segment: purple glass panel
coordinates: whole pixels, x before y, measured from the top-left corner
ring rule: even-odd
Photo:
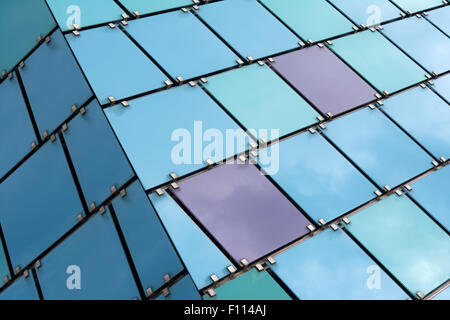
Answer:
[[[307,98],[314,105],[324,114],[330,112],[335,115],[348,111],[371,101],[375,99],[376,91],[326,47],[322,48],[315,46],[276,57],[273,66],[284,78]]]
[[[173,191],[181,201],[227,251],[238,264],[244,257],[251,263],[309,232],[307,227],[310,223],[292,203],[264,176],[260,173],[256,166],[249,164],[225,164],[181,182],[178,189]]]

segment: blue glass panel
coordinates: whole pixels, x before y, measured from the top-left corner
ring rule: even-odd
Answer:
[[[350,217],[351,222],[346,228],[409,290],[411,294],[415,295],[419,292],[425,295],[439,286],[450,278],[450,236],[442,229],[406,196],[393,195]]]
[[[13,267],[19,266],[24,267],[74,226],[77,222],[77,217],[83,210],[59,139],[54,142],[48,142],[0,185],[0,220]]]
[[[416,16],[393,23],[385,25],[382,32],[422,66],[430,72],[443,73],[450,70],[450,39],[426,20]]]
[[[28,98],[41,135],[45,131],[52,132],[65,120],[72,114],[72,105],[81,106],[92,94],[64,38],[59,30],[52,34],[50,43],[45,43],[25,61],[25,67],[20,69],[20,73],[22,77]]]
[[[186,275],[181,279],[171,286],[169,289],[168,295],[166,297],[163,293],[154,300],[200,300],[200,296],[190,276]]]
[[[305,241],[275,257],[277,263],[271,267],[280,278],[300,299],[313,300],[317,299],[324,300],[382,300],[408,299],[408,295],[400,289],[394,281],[349,237],[342,230],[334,231],[329,229]]]
[[[208,156],[208,152],[202,153],[202,137],[207,130],[214,135],[222,135],[219,140],[226,136],[226,130],[237,130],[240,141],[245,140],[246,135],[219,106],[215,104],[201,88],[185,85],[131,101],[129,109],[117,106],[105,110],[107,116],[145,189],[151,188],[171,180],[169,174],[173,172],[180,176],[190,173],[205,166],[205,162],[209,157],[214,161],[220,161],[237,153],[245,151],[246,145],[240,144],[232,148],[218,147],[218,153]],[[211,141],[205,141],[204,146],[209,145]],[[190,147],[194,148],[192,153]]]
[[[111,193],[111,186],[120,187],[133,177],[133,172],[113,132],[108,123],[106,118],[97,101],[94,100],[87,106],[85,115],[79,115],[68,124],[68,128],[64,133],[66,143],[86,200],[88,204],[93,203],[97,205],[103,202]]]
[[[2,245],[0,245],[0,288],[2,287],[4,283],[4,279],[6,278],[10,279],[10,274],[8,265],[5,254],[4,249]]]
[[[259,162],[261,166],[307,213],[317,221],[321,219],[330,221],[376,197],[373,192],[376,188],[334,148],[323,138],[318,134],[312,134],[308,132],[283,141],[279,144],[274,144],[269,149],[260,151]],[[278,162],[272,161],[279,158]],[[349,194],[346,190],[352,190]]]
[[[206,74],[235,65],[235,60],[239,58],[192,14],[181,11],[182,10],[158,15],[132,21],[126,29],[134,39],[138,41],[151,56],[175,79],[180,76],[186,80]]]
[[[109,103],[108,97],[112,96],[117,99],[121,99],[158,88],[163,87],[167,77],[131,42],[124,33],[117,28],[112,29],[108,26],[104,27],[82,31],[79,37],[72,34],[66,36],[73,51],[101,104]]]
[[[400,10],[388,0],[330,0],[336,6],[351,19],[360,25],[363,24],[367,26],[377,25],[383,22],[400,17],[401,10]]]
[[[0,155],[0,178],[4,176],[8,171],[31,151],[31,144],[36,138],[18,82],[16,76],[12,79],[5,79],[0,85]]]
[[[408,91],[385,101],[385,106],[383,109],[404,129],[437,158],[443,157],[450,158],[450,136],[449,132],[450,124],[450,108],[448,104],[429,89],[423,89],[419,87]]]
[[[399,6],[405,11],[409,11],[414,12],[422,11],[435,7],[439,6],[443,4],[442,0],[393,0],[394,4],[395,3]]]
[[[144,14],[151,13],[183,7],[184,6],[192,5],[195,3],[191,0],[152,0],[148,1],[136,0],[118,0],[131,12],[137,11],[140,15]]]
[[[435,91],[445,99],[449,104],[450,102],[450,74],[443,77],[440,77],[439,79],[435,81],[433,86],[432,87]]]
[[[37,39],[38,35],[44,36],[48,34],[56,25],[44,1],[28,0],[16,0],[12,1],[0,1],[0,12],[2,12],[2,19],[0,19],[0,42],[2,45],[2,50],[0,50],[0,72],[4,70],[9,71],[33,48],[37,45]]]
[[[165,284],[164,275],[168,274],[173,277],[182,271],[183,267],[170,241],[159,220],[157,215],[150,202],[139,183],[136,182],[126,189],[127,194],[125,198],[119,197],[115,198],[112,203],[120,225],[142,284],[144,289],[151,288],[153,291]]]
[[[94,0],[96,1],[88,0],[46,0],[60,28],[64,31],[73,29],[73,24],[77,24],[81,27],[86,27],[111,21],[122,19],[121,15],[125,12],[116,4],[114,0]]]
[[[378,110],[372,110],[368,107],[329,123],[325,132],[335,143],[381,187],[388,185],[394,187],[413,178],[432,167],[432,158]]]
[[[450,231],[450,200],[448,186],[450,179],[450,166],[447,166],[427,176],[412,184],[413,190],[410,192],[414,199],[418,201],[419,204],[449,231]]]
[[[427,20],[431,21],[431,22],[448,36],[450,37],[450,6],[445,6],[445,7],[428,12]]]
[[[214,274],[221,278],[225,277],[229,274],[226,268],[232,264],[215,245],[178,205],[169,195],[159,196],[155,193],[151,193],[150,198],[156,210],[180,255],[185,265],[197,287],[201,289],[211,284],[213,280],[209,277]]]
[[[435,297],[432,299],[437,300],[450,300],[450,287],[446,287],[448,288],[446,289],[440,293]]]
[[[16,280],[6,289],[0,294],[0,300],[39,300],[39,296],[36,287],[35,282],[31,274],[26,278],[22,276]]]
[[[97,214],[91,218],[82,226],[60,244],[41,260],[41,267],[36,270],[44,298],[48,300],[63,300],[120,299],[129,300],[140,297],[138,291],[109,211],[107,210],[103,215]]]
[[[236,50],[244,57],[252,57],[256,59],[298,47],[299,39],[262,6],[257,1],[251,0],[230,0],[226,1],[221,1],[205,6],[201,6],[198,13],[203,20],[209,25]]]

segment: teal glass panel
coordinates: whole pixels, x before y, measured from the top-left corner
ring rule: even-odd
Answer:
[[[198,288],[201,289],[213,283],[210,276],[215,273],[220,279],[228,275],[227,266],[233,265],[216,246],[178,205],[169,195],[159,196],[155,193],[151,193],[150,198],[162,222],[170,236],[193,280]]]
[[[163,87],[167,77],[145,56],[120,29],[116,28],[112,29],[108,26],[104,27],[82,31],[78,37],[72,34],[66,36],[69,43],[76,57],[101,104],[109,103],[108,97],[113,97],[116,99],[123,99],[144,92]]]
[[[450,232],[450,195],[448,187],[448,184],[450,180],[450,166],[447,166],[435,172],[434,172],[411,185],[413,189],[410,193],[416,201],[442,225]]]
[[[298,130],[312,125],[318,122],[317,118],[319,114],[299,95],[266,65],[255,64],[220,74],[209,78],[205,88],[248,130],[256,130],[258,138],[265,138],[269,140],[278,137],[271,134],[272,130],[278,130],[279,137],[284,136]],[[266,130],[266,136],[263,135]]]
[[[204,300],[291,300],[290,296],[284,291],[267,271],[262,271],[260,272],[255,269],[253,269],[215,289],[216,295],[217,296],[211,297],[207,295],[202,296]]]
[[[216,162],[245,151],[248,144],[247,136],[221,108],[198,86],[185,85],[153,94],[145,97],[130,101],[130,108],[116,106],[105,110],[107,116],[138,176],[146,190],[171,180],[169,174],[173,172],[180,177],[206,166],[205,161],[209,158]],[[210,153],[206,148],[216,138],[222,142],[228,131],[233,129],[237,137],[235,147],[228,147],[219,143]],[[208,141],[202,142],[204,136]]]
[[[393,2],[397,4],[399,6],[405,11],[409,11],[414,12],[422,11],[435,7],[439,6],[443,4],[442,0],[393,0]]]
[[[449,38],[450,36],[450,6],[445,6],[445,7],[428,12],[428,14],[427,19],[432,22],[435,26],[445,33]]]
[[[449,279],[450,275],[450,236],[442,229],[409,199],[405,196],[393,195],[381,201],[351,217],[351,223],[346,227],[414,296],[419,292],[425,295]]]
[[[330,4],[324,0],[305,1],[291,0],[262,0],[260,1],[284,22],[304,40],[309,40],[318,41],[334,37],[335,36],[347,33],[352,31],[353,24]]]
[[[277,263],[271,267],[278,277],[302,300],[408,300],[408,295],[342,230],[334,231],[329,229],[303,242],[275,257]]]
[[[46,0],[59,26],[62,31],[70,30],[74,29],[72,24],[78,24],[81,28],[122,19],[121,15],[125,12],[112,0]]]
[[[398,8],[388,0],[331,0],[330,2],[332,3],[357,24],[368,26],[378,25],[384,22],[400,17],[401,10]]]
[[[426,71],[421,68],[379,33],[367,30],[352,35],[334,40],[330,48],[348,63],[368,81],[380,91],[386,91],[392,93],[420,82],[426,80]]]
[[[121,4],[125,6],[131,13],[137,11],[140,15],[162,11],[195,4],[192,0],[119,0]]]
[[[393,188],[413,178],[431,168],[433,159],[429,155],[404,133],[391,121],[379,111],[366,108],[335,120],[327,124],[327,128],[324,132],[331,140],[365,172],[382,188],[387,185]]]
[[[449,74],[442,77],[441,77],[435,81],[433,86],[430,87],[434,90],[441,96],[449,103],[450,103],[450,74]]]
[[[37,44],[37,38],[39,35],[43,37],[49,34],[56,25],[44,1],[28,0],[15,0],[13,1],[0,1],[0,12],[2,12],[2,17],[0,20],[0,41],[2,49],[0,51],[0,72],[4,70],[8,72],[26,56]]]
[[[16,280],[7,288],[0,294],[0,300],[39,300],[39,297],[33,277],[30,272],[28,277],[26,278],[22,276]]]
[[[332,146],[322,137],[318,134],[311,134],[307,132],[283,141],[278,144],[272,144],[270,148],[261,150],[258,159],[260,166],[300,205],[316,222],[322,219],[329,222],[368,201],[375,197],[373,192],[376,188]],[[345,190],[353,190],[349,194]]]
[[[169,301],[178,300],[201,300],[200,296],[190,276],[186,275],[181,279],[171,286],[165,295],[164,293],[158,296],[155,300],[165,300]]]
[[[450,108],[448,104],[429,89],[425,89],[418,87],[386,100],[383,110],[430,152],[437,158],[445,157],[450,159]]]
[[[440,74],[450,70],[450,38],[444,34],[425,19],[416,16],[385,25],[382,32],[391,40],[422,66],[431,73],[436,73]]]

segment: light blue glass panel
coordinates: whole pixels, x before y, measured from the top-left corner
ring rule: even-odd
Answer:
[[[450,39],[426,20],[415,16],[413,17],[385,25],[382,32],[427,70],[431,73],[435,72],[439,74],[450,70]]]
[[[380,91],[386,91],[393,93],[417,83],[426,80],[426,71],[421,68],[378,32],[374,32],[368,30],[334,40],[330,48],[358,72],[368,81]]]
[[[66,36],[73,51],[101,104],[109,103],[108,97],[112,96],[117,99],[121,99],[158,88],[163,87],[166,77],[132,42],[122,31],[117,28],[112,29],[108,26],[104,27],[82,31],[79,37],[72,34]]]
[[[363,170],[381,187],[388,185],[393,188],[411,179],[432,167],[432,158],[393,123],[379,111],[365,108],[329,123],[325,131],[326,135]]]
[[[136,182],[126,189],[127,194],[124,198],[118,197],[112,201],[114,209],[142,284],[145,289],[150,288],[154,291],[165,284],[164,277],[167,273],[172,278],[183,270],[183,266],[166,233],[162,226],[160,221],[148,198],[139,183]]]
[[[185,13],[181,10],[177,11],[153,16],[146,18],[131,21],[126,29],[130,34],[174,79],[180,76],[185,80],[200,76],[236,65],[237,56],[191,13]]]
[[[39,297],[33,277],[30,271],[30,275],[26,278],[22,276],[16,280],[6,289],[0,294],[0,300],[39,300]]]
[[[67,232],[77,223],[77,216],[83,211],[59,138],[54,142],[48,142],[41,148],[0,185],[0,220],[13,267],[19,266],[24,267]]]
[[[446,289],[440,293],[435,297],[432,299],[437,300],[450,300],[450,287],[446,287],[448,288]]]
[[[401,10],[399,9],[388,0],[331,0],[331,2],[356,23],[360,25],[363,24],[367,26],[377,25],[383,22],[400,17]]]
[[[111,186],[119,188],[134,176],[134,174],[104,114],[97,101],[95,99],[87,106],[85,115],[78,115],[68,124],[68,128],[64,133],[66,143],[86,200],[89,205],[92,203],[98,205],[111,195]]]
[[[82,226],[61,243],[41,260],[41,267],[36,270],[44,299],[49,300],[120,300],[129,300],[140,297],[138,291],[109,211],[107,209],[104,214],[97,214],[91,218]],[[78,275],[80,275],[80,289],[76,288]]]
[[[447,75],[442,77],[435,81],[433,86],[431,87],[449,103],[450,103],[450,74]]]
[[[393,0],[393,2],[397,4],[399,6],[405,11],[410,11],[415,12],[422,11],[438,6],[443,5],[443,2],[440,0]]]
[[[0,19],[0,41],[1,45],[0,56],[0,72],[4,70],[9,71],[31,51],[37,44],[37,38],[39,35],[44,36],[48,34],[56,25],[44,1],[28,0],[15,0],[13,1],[0,1],[0,12],[2,12],[2,19]]]
[[[220,161],[233,155],[244,151],[247,146],[245,134],[220,107],[215,104],[201,88],[185,85],[179,87],[153,94],[130,102],[129,109],[118,106],[107,108],[105,112],[115,131],[145,189],[151,188],[171,180],[169,174],[173,172],[180,176],[190,173],[205,166],[205,162],[209,157],[214,161]],[[236,130],[239,140],[245,143],[235,143],[235,148],[226,148],[225,143],[219,144],[226,136],[226,130]],[[213,141],[202,141],[203,137],[207,138],[208,132],[213,136],[208,138],[214,140],[214,135],[219,143],[216,148],[217,152],[202,152],[202,146],[206,148]]]
[[[351,223],[346,227],[413,295],[420,291],[424,296],[450,278],[450,236],[433,221],[409,199],[405,196],[392,195],[388,198],[379,202],[351,217]]]
[[[244,57],[252,57],[256,59],[274,54],[298,47],[299,39],[269,12],[255,0],[229,0],[227,1],[221,1],[201,7],[198,13],[202,19],[218,33],[228,43]]]
[[[450,166],[447,166],[423,178],[411,185],[413,189],[410,193],[419,204],[449,231],[450,231],[450,193],[448,187],[450,179]]]
[[[31,144],[33,141],[37,142],[31,121],[16,77],[12,79],[5,79],[0,85],[0,155],[0,178],[4,176],[15,165],[31,151]]]
[[[266,65],[253,64],[249,66],[216,75],[209,78],[205,88],[248,130],[256,130],[256,135],[269,141],[289,134],[318,122],[317,118],[319,114],[299,95]]]
[[[172,240],[197,287],[201,289],[213,283],[210,277],[213,273],[220,278],[226,277],[229,273],[226,268],[232,264],[215,245],[178,205],[169,195],[159,196],[155,193],[151,193],[150,198],[156,210]]]
[[[322,219],[330,221],[353,209],[374,198],[375,187],[335,149],[323,138],[318,134],[312,134],[308,132],[283,141],[278,144],[274,144],[267,150],[260,150],[259,161],[261,166],[315,221]]]
[[[443,157],[450,158],[450,108],[448,104],[429,89],[425,89],[418,87],[386,100],[384,110],[390,116],[404,129],[437,158]]]
[[[194,4],[193,0],[149,0],[145,1],[141,0],[119,0],[121,4],[123,4],[131,13],[136,11],[140,14],[146,14],[177,8]]]
[[[59,30],[52,34],[50,43],[45,43],[34,52],[25,62],[25,67],[19,69],[34,116],[42,136],[44,131],[52,132],[68,118],[72,115],[72,105],[80,106],[85,103],[92,94],[63,36]]]
[[[125,12],[116,4],[114,0],[94,0],[96,1],[88,0],[46,0],[59,26],[62,31],[70,30],[74,29],[72,24],[78,24],[81,28],[122,19],[121,15]]]
[[[300,299],[310,300],[406,300],[409,296],[342,230],[335,231],[329,229],[303,242],[275,257],[277,263],[271,267],[277,275]]]
[[[181,279],[174,284],[169,288],[169,293],[166,297],[163,293],[154,300],[200,300],[200,296],[190,276],[186,275]]]
[[[324,0],[305,1],[291,0],[260,0],[265,5],[276,15],[291,28],[301,37],[305,40],[319,41],[339,35],[347,33],[352,31],[353,24],[330,4]]]
[[[446,35],[450,37],[450,6],[445,6],[445,7],[428,12],[428,14],[427,19],[430,21],[441,30],[446,33]]]

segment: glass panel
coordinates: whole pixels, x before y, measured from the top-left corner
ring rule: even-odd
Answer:
[[[265,138],[269,141],[309,126],[317,122],[318,113],[299,95],[292,89],[266,65],[253,64],[249,66],[220,74],[209,78],[205,87],[247,130],[256,131],[258,138]],[[278,130],[278,135],[272,134],[272,130]]]
[[[449,132],[450,124],[450,109],[448,104],[429,89],[425,89],[418,87],[386,100],[384,110],[404,129],[437,158],[443,157],[450,158],[450,136]]]
[[[200,300],[200,296],[190,276],[186,274],[182,279],[178,281],[169,288],[168,294],[166,297],[163,293],[154,300]]]
[[[77,24],[82,28],[103,23],[122,19],[121,15],[125,12],[112,0],[46,0],[58,24],[62,31],[71,30],[73,29],[73,24]]]
[[[140,15],[151,13],[172,9],[177,8],[194,4],[192,0],[152,0],[148,1],[136,0],[118,0],[131,12],[138,11]]]
[[[83,211],[60,141],[56,140],[55,142],[48,142],[0,185],[0,220],[13,267],[19,266],[24,267],[73,227],[77,222],[77,217]]]
[[[256,269],[252,269],[244,274],[226,283],[215,290],[217,296],[211,297],[207,295],[202,296],[204,300],[292,300],[289,296],[278,284],[267,271],[258,272]]]
[[[16,280],[6,289],[0,293],[0,300],[39,300],[39,298],[34,279],[32,275],[30,275],[26,278],[22,276]]]
[[[184,269],[170,241],[159,220],[157,215],[150,202],[139,183],[136,182],[126,189],[127,194],[125,198],[119,197],[115,198],[112,203],[120,225],[144,289],[151,288],[153,292],[165,284],[164,275],[168,274],[172,278]]]
[[[414,199],[418,201],[421,206],[449,231],[450,231],[450,199],[448,189],[448,183],[450,180],[450,167],[447,166],[412,184],[413,189],[410,193]]]
[[[139,297],[138,291],[110,214],[108,210],[103,215],[96,214],[41,260],[41,267],[36,270],[43,295],[45,300],[129,300]]]
[[[5,79],[0,85],[0,96],[1,98],[0,105],[0,179],[31,151],[31,145],[34,140],[36,143],[36,138],[19,85],[16,76],[11,79]]]
[[[37,35],[46,36],[56,25],[44,1],[28,0],[16,0],[14,1],[0,1],[0,12],[2,12],[2,19],[0,19],[0,42],[2,45],[2,50],[0,50],[0,72],[4,71],[9,71],[22,60],[25,55],[37,45]]]
[[[227,1],[222,1],[200,7],[198,13],[203,20],[209,25],[235,49],[239,52],[242,57],[252,57],[256,59],[274,54],[298,47],[299,39],[263,7],[257,1],[251,0],[229,0]]]
[[[437,296],[432,299],[437,300],[450,300],[450,287],[446,287],[448,288],[446,289],[442,292],[437,295]]]
[[[414,16],[410,18],[395,22],[384,26],[383,33],[426,69],[431,73],[435,72],[439,74],[450,70],[450,39],[425,19]]]
[[[85,115],[79,115],[72,120],[68,125],[68,129],[63,132],[67,146],[86,200],[89,205],[92,203],[98,205],[111,195],[111,186],[119,188],[132,178],[134,174],[99,105],[97,101],[94,100],[87,106]]]
[[[367,30],[352,35],[334,40],[333,45],[329,47],[348,63],[367,80],[380,91],[386,91],[392,93],[405,88],[416,83],[426,80],[425,71],[417,65],[379,33]]]
[[[10,279],[11,277],[7,261],[5,254],[4,249],[2,245],[0,245],[0,288],[3,286],[5,281],[3,280]]]
[[[444,76],[435,81],[433,86],[432,87],[433,91],[434,90],[440,95],[449,103],[450,103],[450,74],[445,76]]]
[[[265,5],[301,37],[305,40],[310,40],[317,41],[334,37],[352,31],[353,24],[346,18],[342,15],[325,0],[306,1],[290,0],[260,0]]]
[[[428,12],[428,16],[426,18],[442,31],[448,36],[450,37],[450,18],[449,20],[450,12],[450,6],[445,6],[445,7]]]
[[[68,118],[72,115],[72,105],[80,106],[85,103],[92,94],[61,32],[57,31],[52,34],[50,43],[45,43],[26,60],[24,68],[19,69],[33,113],[42,136],[45,131],[51,133]]]
[[[378,110],[373,110],[366,108],[336,120],[327,124],[327,128],[324,133],[346,154],[381,187],[388,185],[393,188],[411,179],[432,167],[432,158]]]
[[[443,4],[441,0],[393,0],[393,2],[400,6],[404,11],[413,11],[411,12],[423,11],[429,9],[433,7],[439,6]]]
[[[72,34],[66,35],[67,39],[101,104],[109,103],[108,97],[112,96],[117,99],[121,99],[158,88],[163,87],[167,77],[135,46],[119,28],[112,29],[108,26],[99,28],[82,31],[78,37]]]
[[[228,252],[238,264],[243,259],[247,259],[250,263],[293,241],[309,232],[307,227],[310,223],[282,193],[265,177],[259,171],[255,165],[235,163],[220,166],[179,183],[179,189],[174,190],[175,194],[192,213]]]
[[[180,177],[201,168],[205,167],[205,161],[209,158],[217,162],[244,151],[247,145],[245,133],[198,86],[186,85],[157,93],[138,99],[129,102],[131,107],[127,108],[116,106],[105,110],[107,116],[145,189],[149,189],[171,180],[170,173],[174,172]],[[224,140],[227,131],[237,132],[238,142],[234,148],[219,144]],[[210,132],[216,138],[217,144],[216,152],[211,155],[205,147],[211,144],[209,140],[204,141]]]
[[[420,291],[424,296],[450,278],[450,237],[408,198],[404,196],[393,195],[383,200],[351,217],[351,222],[347,227],[350,232],[414,295]]]
[[[228,275],[227,266],[233,265],[215,245],[178,205],[169,195],[159,196],[155,193],[151,193],[150,198],[162,222],[170,236],[195,284],[199,290],[213,283],[210,277],[213,274],[217,275],[219,279]]]
[[[272,145],[267,151],[260,150],[259,162],[261,166],[267,173],[272,174],[272,178],[316,221],[322,219],[330,221],[359,206],[375,197],[374,191],[376,188],[336,150],[323,138],[318,134],[312,134],[308,132],[283,141],[279,144]],[[279,157],[278,163],[271,161],[273,157]]]
[[[367,26],[377,25],[383,22],[397,18],[399,18],[401,11],[388,0],[331,0],[332,3],[359,25],[363,24]]]
[[[126,29],[129,33],[174,79],[181,76],[185,80],[200,76],[236,65],[235,59],[239,58],[190,12],[186,13],[180,10],[172,12],[153,16],[146,18],[131,21]]]
[[[341,230],[335,231],[329,229],[301,243],[276,257],[277,263],[272,267],[277,276],[301,299],[314,300],[407,300],[408,296],[356,243]]]
[[[328,49],[315,46],[301,50],[289,53],[275,58],[275,62],[271,64],[277,72],[300,92],[315,106],[324,114],[331,112],[334,115],[340,114],[369,102],[375,99],[376,91]]]

